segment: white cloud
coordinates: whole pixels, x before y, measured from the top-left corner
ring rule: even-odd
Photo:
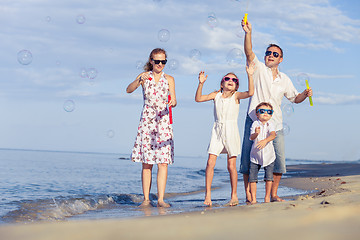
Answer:
[[[250,4],[257,7],[250,8],[255,16],[253,21],[255,25],[273,31],[279,37],[286,34],[286,38],[293,34],[292,40],[295,46],[306,47],[310,49],[331,49],[339,52],[341,48],[335,47],[335,42],[348,42],[360,44],[360,19],[352,19],[335,7],[331,5],[330,1],[326,0],[312,1],[305,0],[293,1],[282,0],[274,1],[265,1],[255,0]],[[271,8],[271,12],[267,11]],[[298,41],[300,37],[302,41]],[[252,20],[251,16],[248,17]]]
[[[331,75],[315,73],[311,73],[307,72],[306,75],[308,75],[310,79],[323,79],[327,80],[328,79],[353,79],[356,77],[353,75]],[[303,74],[304,73],[298,70],[290,70],[286,73],[293,78],[296,78],[299,74]]]
[[[321,50],[330,49],[340,53],[340,52],[344,52],[344,50],[335,46],[334,44],[330,42],[326,42],[318,43],[310,42],[306,43],[294,42],[295,43],[291,43],[291,45],[300,48],[305,48],[315,50]]]
[[[314,102],[322,104],[334,105],[353,104],[360,104],[360,96],[356,95],[345,95],[341,94],[329,93],[318,92],[317,92],[315,97],[314,95]]]

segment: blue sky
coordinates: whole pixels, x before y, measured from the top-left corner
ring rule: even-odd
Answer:
[[[175,77],[178,105],[174,110],[175,155],[181,156],[200,156],[205,159],[213,121],[213,103],[196,103],[193,98],[197,85],[197,73],[204,69],[209,76],[204,89],[205,94],[219,88],[220,77],[233,70],[240,78],[240,91],[246,90],[245,59],[241,59],[239,64],[228,64],[227,54],[234,48],[243,50],[243,31],[239,30],[241,19],[246,11],[253,26],[253,48],[260,60],[268,43],[278,43],[284,49],[284,60],[280,67],[292,80],[299,91],[304,90],[305,84],[296,82],[300,73],[308,74],[313,93],[314,106],[310,107],[308,102],[291,106],[295,110],[286,113],[284,117],[290,131],[286,138],[286,157],[297,159],[328,160],[360,160],[359,128],[357,122],[360,117],[360,70],[358,62],[360,51],[360,2],[355,0],[342,1],[338,0],[247,0],[227,0],[223,1],[207,0],[192,1],[160,0],[119,1],[111,0],[92,1],[78,0],[30,0],[26,1],[4,0],[0,2],[1,45],[0,118],[0,148],[12,148],[129,153],[133,144],[142,107],[142,93],[140,89],[130,95],[125,92],[126,86],[141,72],[136,63],[145,63],[149,53],[155,47],[165,48],[168,53],[168,59],[176,62],[176,67],[166,66],[165,72]],[[19,64],[17,54],[24,49],[32,52],[32,62],[27,65]],[[248,100],[240,102],[239,129],[242,136]],[[82,69],[96,69],[97,73],[92,79],[81,76]],[[158,34],[161,29],[169,30],[170,38],[166,41],[160,41]],[[76,104],[72,112],[64,111],[64,103],[70,99]],[[195,49],[202,53],[199,58],[193,59],[190,52]],[[284,98],[284,105],[290,103]]]

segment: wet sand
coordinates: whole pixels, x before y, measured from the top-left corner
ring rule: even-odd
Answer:
[[[205,208],[198,212],[186,213],[171,215],[114,220],[66,221],[66,222],[23,224],[4,225],[0,227],[0,239],[5,240],[19,239],[24,240],[55,240],[60,239],[64,240],[81,239],[87,240],[98,239],[233,239],[341,239],[360,239],[360,164],[354,163],[345,163],[343,164],[314,164],[289,166],[288,170],[292,177],[282,180],[281,184],[289,187],[312,191],[306,195],[287,197],[287,201],[263,204],[247,205],[218,209]],[[239,192],[242,186],[239,182]]]

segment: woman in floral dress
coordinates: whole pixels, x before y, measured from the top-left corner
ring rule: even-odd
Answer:
[[[152,176],[152,169],[154,164],[158,165],[157,181],[158,201],[157,207],[170,207],[170,204],[164,202],[164,197],[167,178],[168,164],[174,163],[174,152],[173,131],[170,122],[168,107],[176,107],[175,83],[173,77],[164,73],[163,70],[167,61],[167,56],[165,50],[156,47],[150,54],[149,59],[144,68],[145,71],[137,76],[135,80],[127,86],[127,93],[132,93],[141,85],[143,89],[144,101],[144,105],[133,150],[131,154],[132,161],[142,163],[142,184],[144,200],[140,206],[144,207],[151,206],[151,202],[149,198]],[[170,94],[171,99],[167,100]]]

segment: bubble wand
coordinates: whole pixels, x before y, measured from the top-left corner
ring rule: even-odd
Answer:
[[[313,105],[312,97],[310,95],[309,98],[310,106],[314,106]],[[309,89],[310,88],[309,85],[307,78],[305,81],[306,85],[306,88]]]
[[[170,124],[173,124],[172,113],[172,108],[173,107],[169,106],[169,114]],[[171,97],[169,94],[168,96],[168,100],[170,103],[171,99]]]

